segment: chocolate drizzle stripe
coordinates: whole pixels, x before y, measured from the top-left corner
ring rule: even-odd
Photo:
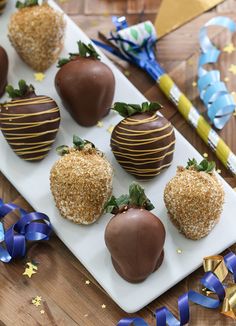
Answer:
[[[165,126],[161,128],[154,129],[148,130],[139,130],[141,131],[136,130],[132,130],[125,128],[120,125],[119,128],[120,129],[127,131],[128,131],[128,133],[124,133],[117,130],[116,131],[117,134],[125,135],[130,136],[135,136],[133,137],[138,136],[144,134],[146,135],[151,134],[153,133],[162,131],[172,126],[171,125],[170,123]]]
[[[31,145],[29,146],[34,145],[38,145],[39,143],[37,142],[32,143],[30,142],[24,143],[16,142],[18,143],[11,142],[7,142],[11,145],[18,146],[22,146],[22,145],[24,146]],[[53,143],[55,141],[53,140],[48,140],[50,141],[46,141],[40,142],[40,144],[48,145]]]
[[[0,121],[9,120],[9,119],[13,120],[26,118],[30,117],[35,116],[46,114],[51,114],[59,112],[59,108],[57,107],[41,112],[31,113],[22,113],[24,114],[15,113],[13,114],[1,112],[1,116],[7,116],[3,118],[0,118]],[[6,110],[6,107],[5,108]]]
[[[12,125],[16,125],[23,124],[26,126],[18,127],[14,127],[14,130],[19,130],[35,128],[39,127],[39,126],[60,121],[60,119],[59,117],[51,120],[42,121],[40,122],[36,122],[24,123],[26,122],[18,123],[14,123],[8,122],[3,124]],[[8,130],[12,130],[12,127],[8,128],[4,128],[0,127],[0,130],[6,131]]]
[[[120,147],[118,148],[125,150],[123,151],[128,151],[132,152],[131,154],[127,153],[124,154],[128,156],[130,157],[134,157],[147,156],[147,155],[150,156],[150,150],[131,150],[126,148]],[[172,142],[166,146],[159,148],[151,150],[152,152],[152,154],[158,153],[165,150],[169,148],[175,144],[175,141]],[[113,150],[114,153],[122,153],[123,155],[123,152],[121,152]],[[133,154],[133,152],[137,152],[137,154]],[[142,152],[144,153],[141,153]]]
[[[20,134],[9,133],[5,133],[5,136],[19,136],[17,137],[4,137],[8,140],[25,139],[32,138],[36,138],[46,134],[52,133],[56,133],[58,131],[58,127],[57,129],[42,132],[34,133],[28,134],[30,133],[24,134],[22,134],[18,135]]]
[[[158,120],[159,118],[156,114],[156,113],[152,115],[152,116],[142,120],[138,120],[130,118],[127,118],[122,121],[123,124],[126,125],[139,125],[141,124],[153,122]]]
[[[125,171],[132,172],[132,174],[135,174],[139,176],[146,176],[147,174],[147,173],[151,172],[155,173],[152,175],[156,175],[158,171],[159,172],[162,169],[167,167],[171,165],[171,161],[170,163],[165,164],[159,167],[160,168],[147,169],[143,169],[141,170],[134,168],[127,167],[123,165],[123,167],[127,170]]]
[[[151,163],[160,161],[164,159],[165,157],[170,155],[173,154],[174,150],[173,148],[173,150],[168,152],[164,155],[160,157],[148,158],[148,161],[146,157],[146,159],[134,159],[130,157],[129,158],[130,161],[144,161],[142,162],[131,162],[135,165],[142,165],[151,164]],[[119,156],[125,158],[127,157],[121,153],[116,152],[117,156],[117,160],[120,164],[123,163],[124,165],[127,164],[127,161],[122,161],[120,158],[119,160]]]
[[[13,149],[16,154],[21,155],[26,155],[31,154],[44,152],[48,152],[50,149],[50,147],[48,147],[46,148],[34,150],[27,150],[29,149],[22,151],[24,150],[17,150]]]

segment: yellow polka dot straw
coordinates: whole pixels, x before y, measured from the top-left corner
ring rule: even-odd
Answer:
[[[109,40],[117,47],[118,55],[124,59],[135,64],[147,72],[156,82],[159,87],[171,102],[175,105],[186,121],[190,123],[204,142],[208,145],[224,165],[226,167],[236,176],[236,156],[218,134],[214,130],[184,94],[180,90],[170,77],[159,64],[156,60],[154,49],[157,39],[155,28],[152,23],[148,21],[129,27],[124,17],[113,19],[117,32],[112,32],[112,36]],[[106,45],[96,41],[95,43],[109,51]]]

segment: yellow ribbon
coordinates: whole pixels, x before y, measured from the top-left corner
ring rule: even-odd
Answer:
[[[213,272],[218,278],[222,283],[226,278],[228,274],[228,270],[225,264],[223,256],[217,255],[218,256],[213,256],[205,257],[203,261],[203,267],[205,272]],[[223,302],[222,307],[221,313],[224,315],[233,319],[236,319],[236,284],[231,284],[226,288],[225,289],[225,297]],[[205,291],[207,295],[213,293],[205,288],[202,290]]]

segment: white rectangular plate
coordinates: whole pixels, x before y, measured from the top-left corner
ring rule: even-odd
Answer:
[[[56,233],[65,244],[82,263],[120,307],[127,312],[136,312],[166,291],[200,266],[204,256],[218,253],[234,243],[236,239],[235,218],[236,197],[234,192],[231,188],[223,179],[219,177],[223,184],[226,195],[224,209],[221,219],[209,236],[199,241],[192,241],[187,239],[179,233],[169,220],[166,211],[163,200],[163,191],[166,184],[175,174],[177,165],[184,165],[189,158],[201,159],[200,154],[176,131],[177,141],[173,164],[159,176],[150,182],[142,183],[146,190],[147,194],[155,205],[154,214],[160,217],[164,224],[167,232],[167,236],[165,244],[165,258],[162,266],[142,283],[138,284],[131,284],[123,280],[115,271],[112,265],[109,253],[104,242],[104,230],[111,216],[109,215],[102,216],[98,223],[90,226],[82,226],[76,225],[62,218],[54,205],[49,186],[49,173],[53,164],[58,158],[55,151],[56,146],[63,144],[71,145],[73,133],[92,141],[105,153],[115,169],[114,186],[114,194],[119,195],[127,192],[129,184],[135,179],[123,170],[116,162],[110,150],[110,134],[107,130],[110,125],[116,125],[121,118],[117,114],[111,113],[104,120],[104,127],[83,128],[74,122],[62,105],[54,87],[54,77],[57,71],[56,64],[47,71],[45,80],[40,83],[34,82],[33,71],[21,61],[15,51],[11,46],[7,37],[7,26],[9,17],[14,10],[13,6],[15,1],[9,1],[6,11],[0,19],[0,42],[7,50],[10,60],[9,83],[16,85],[19,79],[24,79],[29,83],[34,83],[38,94],[48,95],[55,99],[61,108],[62,122],[58,136],[54,147],[45,160],[39,163],[29,163],[22,160],[14,154],[2,136],[0,136],[0,169],[17,189],[34,208],[47,214],[50,218]],[[102,53],[102,61],[109,65],[115,74],[116,82],[116,88],[115,101],[140,103],[146,100],[143,96]],[[65,45],[61,56],[67,56],[68,52],[73,52],[77,50],[77,40],[89,42],[88,37],[65,15],[67,23]],[[177,247],[183,250],[182,255],[176,252]],[[58,9],[54,2],[50,1],[51,5]]]

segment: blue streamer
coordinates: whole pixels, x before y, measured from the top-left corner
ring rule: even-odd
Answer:
[[[210,40],[207,35],[207,27],[215,25],[223,27],[228,29],[232,33],[236,31],[236,26],[235,22],[228,18],[219,16],[220,17],[215,17],[210,20],[201,28],[199,36],[201,50],[202,52],[199,58],[198,69],[198,88],[200,95],[200,97],[204,104],[207,110],[209,119],[213,123],[216,128],[221,129],[223,128],[230,118],[235,109],[235,102],[233,96],[229,92],[225,84],[220,79],[220,72],[217,70],[211,70],[209,71],[202,67],[206,64],[212,64],[217,62],[220,54],[220,50],[215,47]]]
[[[157,326],[180,326],[184,325],[188,323],[190,319],[190,310],[189,303],[192,302],[199,305],[210,309],[214,309],[218,308],[221,304],[225,297],[225,291],[223,285],[214,273],[210,272],[206,272],[200,282],[206,288],[213,292],[218,298],[216,299],[210,298],[192,290],[189,291],[178,298],[179,320],[172,314],[168,308],[164,307],[157,309],[155,313]],[[236,255],[231,252],[224,257],[225,263],[229,271],[233,274],[234,281],[236,284]],[[145,326],[148,324],[141,318],[125,318],[120,320],[117,326],[128,326],[132,324],[136,325]],[[139,324],[136,324],[136,319]]]
[[[52,226],[49,219],[47,215],[37,212],[28,213],[17,205],[11,203],[5,204],[0,198],[0,219],[4,217],[11,212],[17,209],[20,213],[20,219],[14,224],[4,232],[3,224],[0,221],[0,226],[2,226],[2,233],[0,232],[2,235],[2,242],[0,246],[0,261],[7,263],[11,261],[12,259],[24,257],[26,252],[26,241],[34,241],[49,240],[49,237],[52,231]],[[1,240],[1,234],[0,237]]]

